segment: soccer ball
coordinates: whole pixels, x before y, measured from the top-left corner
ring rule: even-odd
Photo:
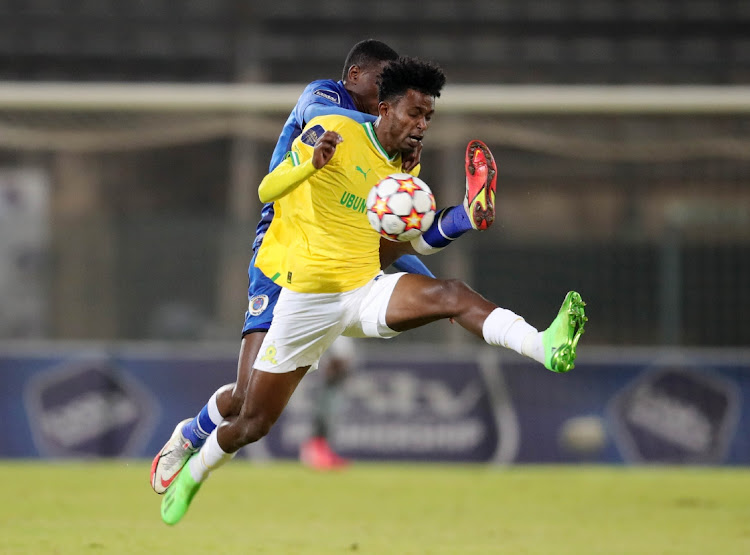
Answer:
[[[434,197],[430,189],[425,182],[418,178],[406,173],[391,174],[383,179],[371,189],[366,201],[367,215],[372,227],[385,238],[394,241],[410,241],[418,237],[432,225],[435,215],[436,206]]]

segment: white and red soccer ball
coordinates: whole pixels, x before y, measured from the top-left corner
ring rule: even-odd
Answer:
[[[432,225],[435,215],[436,204],[435,199],[430,189],[425,182],[418,178],[406,173],[388,175],[372,188],[367,198],[366,205],[368,218],[373,228],[384,237],[393,241],[410,241],[418,237]]]

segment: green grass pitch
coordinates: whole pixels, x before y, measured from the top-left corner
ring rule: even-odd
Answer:
[[[160,498],[148,487],[149,460],[118,460],[86,463],[0,462],[0,554],[190,554],[264,553],[269,554],[485,554],[750,554],[750,468],[647,468],[592,466],[512,466],[357,464],[339,473],[315,473],[292,463],[255,464],[238,459],[215,473],[200,491],[184,520],[174,528],[162,524],[159,515]]]

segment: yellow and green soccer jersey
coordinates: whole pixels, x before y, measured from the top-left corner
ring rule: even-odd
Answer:
[[[380,271],[379,254],[380,236],[370,226],[366,213],[366,198],[374,185],[385,176],[401,171],[401,155],[390,158],[380,144],[370,123],[360,124],[346,117],[335,115],[314,118],[292,145],[291,155],[278,167],[283,171],[283,165],[298,165],[312,158],[315,141],[327,130],[337,131],[343,138],[331,160],[322,168],[316,171],[291,192],[274,202],[275,215],[256,260],[256,265],[277,284],[295,291],[310,293],[327,293],[348,291],[364,285]]]

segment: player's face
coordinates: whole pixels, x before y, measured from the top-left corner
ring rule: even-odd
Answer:
[[[392,155],[397,151],[403,154],[409,154],[421,145],[425,133],[429,126],[435,110],[435,100],[433,96],[411,89],[394,103],[382,102],[379,107],[381,119],[378,128],[378,136],[387,152]],[[381,130],[384,136],[381,138]]]
[[[365,68],[357,66],[354,66],[350,69],[347,81],[347,87],[350,91],[360,111],[374,115],[378,115],[378,90],[377,81],[383,69],[387,64],[387,60]]]

